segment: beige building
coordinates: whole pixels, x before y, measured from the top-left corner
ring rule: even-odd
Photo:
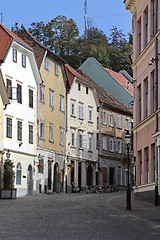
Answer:
[[[37,166],[37,188],[41,192],[51,191],[58,192],[63,191],[64,173],[65,147],[66,114],[66,75],[64,67],[64,60],[54,53],[48,49],[34,38],[27,30],[20,30],[17,34],[34,49],[38,66],[39,67],[43,83],[38,87],[38,111],[37,122],[38,126],[37,145],[37,158],[35,162],[35,166]]]

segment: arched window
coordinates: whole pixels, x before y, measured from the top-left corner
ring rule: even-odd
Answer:
[[[21,185],[21,176],[22,168],[21,163],[18,163],[16,169],[16,183],[17,185]]]

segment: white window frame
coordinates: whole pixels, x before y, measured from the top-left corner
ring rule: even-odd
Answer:
[[[109,124],[112,128],[114,125],[114,117],[113,113],[109,113]]]
[[[75,117],[75,101],[73,100],[71,100],[71,116]]]
[[[25,69],[26,67],[26,55],[22,54],[22,65]]]
[[[78,107],[79,111],[79,118],[82,119],[83,119],[84,114],[83,113],[83,104],[79,104],[79,109]]]
[[[94,108],[90,107],[88,109],[88,120],[89,122],[93,122],[93,116],[92,118],[93,113],[93,109]]]
[[[117,140],[117,151],[118,153],[122,153],[122,141],[121,140]]]
[[[62,128],[60,128],[60,145],[63,146],[64,144],[64,129]]]
[[[54,91],[50,89],[49,92],[49,104],[52,108],[54,105]]]
[[[45,87],[41,85],[40,88],[40,101],[44,103],[45,101]]]
[[[122,116],[118,115],[117,118],[117,128],[121,128],[122,126]]]
[[[103,136],[102,139],[102,148],[105,150],[107,150],[107,136]]]
[[[91,151],[92,153],[93,149],[93,136],[94,135],[90,134],[88,136],[88,151]]]
[[[32,144],[33,144],[33,139],[34,141],[33,137],[34,133],[34,129],[33,125],[29,124],[29,143]]]
[[[107,112],[105,111],[103,111],[103,115],[102,120],[103,118],[103,124],[105,124],[106,126],[107,122]]]
[[[18,141],[22,141],[22,121],[19,121],[18,119],[17,124],[17,139]]]
[[[40,137],[43,141],[45,138],[45,123],[44,122],[40,122]]]
[[[79,132],[79,148],[82,149],[83,149],[83,134],[80,130]]]
[[[64,96],[60,96],[60,111],[64,112]]]
[[[71,133],[71,146],[74,147],[76,146],[76,142],[75,135],[76,137],[75,130],[72,130]]]
[[[13,48],[13,62],[17,63],[17,50]]]
[[[59,64],[57,63],[55,63],[55,73],[57,77],[59,74]]]
[[[48,71],[49,69],[49,60],[46,56],[45,63],[45,67]]]
[[[114,152],[114,139],[110,138],[109,141],[109,150],[110,152]]]
[[[53,135],[53,124],[50,124],[49,127],[49,141],[53,143],[54,142]]]
[[[125,120],[125,130],[129,130],[129,119],[127,117]]]
[[[22,169],[22,166],[20,162],[18,162],[16,166],[16,185],[21,185]]]

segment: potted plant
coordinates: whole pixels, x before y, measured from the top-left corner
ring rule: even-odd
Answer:
[[[39,173],[43,173],[44,165],[42,161],[39,161],[38,165],[37,165]]]
[[[70,168],[71,172],[73,170],[74,166],[74,164],[72,163],[70,163],[66,166],[68,166],[68,168]]]
[[[120,162],[122,166],[126,167],[128,164],[128,158],[127,154],[123,154],[121,157]],[[133,167],[132,158],[130,155],[129,160],[129,165],[132,169]]]
[[[14,167],[13,161],[9,159],[7,159],[4,164],[3,181],[3,185],[4,183],[3,189],[1,189],[0,193],[0,197],[5,199],[9,198],[10,199],[16,198],[16,189],[14,187],[14,182],[15,174],[13,169]]]

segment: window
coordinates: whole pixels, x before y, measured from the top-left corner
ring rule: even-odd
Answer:
[[[102,148],[105,150],[107,150],[107,137],[105,136],[103,136],[102,141]]]
[[[79,118],[82,119],[83,119],[83,105],[81,103],[79,106]]]
[[[72,130],[71,135],[71,146],[74,147],[75,147],[75,132],[76,131]]]
[[[25,69],[26,67],[26,55],[22,54],[22,65]]]
[[[71,116],[75,116],[75,101],[71,101]]]
[[[145,82],[144,86],[145,84],[145,117],[149,116],[148,115],[148,79],[146,79]]]
[[[107,124],[107,112],[103,111],[103,124]]]
[[[60,111],[64,111],[64,97],[62,96],[60,96]]]
[[[33,126],[31,125],[29,125],[29,143],[33,144]]]
[[[22,86],[19,84],[17,84],[17,102],[21,104],[22,104]]]
[[[59,67],[58,63],[55,63],[55,73],[57,77],[59,74]]]
[[[82,150],[83,146],[83,136],[82,132],[79,132],[79,148],[81,148]]]
[[[8,138],[12,138],[12,119],[7,117],[7,124],[6,129],[7,127],[6,132],[6,137]]]
[[[125,130],[129,130],[129,119],[125,119]]]
[[[64,131],[61,127],[60,130],[60,145],[64,145]]]
[[[88,111],[89,117],[88,115],[89,121],[90,122],[92,122],[92,109],[93,108],[89,107]]]
[[[117,128],[121,128],[122,117],[119,115],[117,117]]]
[[[88,87],[86,87],[86,94],[88,94]]]
[[[52,108],[54,105],[54,91],[52,90],[50,90],[49,93],[50,97],[49,104]]]
[[[88,145],[89,143],[88,149],[89,151],[93,151],[92,142],[92,137],[94,137],[90,134],[89,133],[88,140]]]
[[[138,104],[139,102],[139,121],[141,121],[141,85],[139,85],[138,89],[139,99]]]
[[[29,107],[32,108],[33,108],[33,90],[29,89]]]
[[[145,163],[146,177],[146,183],[150,182],[149,181],[149,149],[147,146],[144,150],[144,159]]]
[[[110,152],[114,152],[114,140],[113,139],[109,139],[109,150]]]
[[[97,136],[96,141],[97,139],[96,149],[99,150],[99,133],[97,133]]]
[[[151,100],[152,104],[152,111],[153,113],[156,109],[155,102],[156,101],[155,96],[155,89],[156,91],[155,84],[155,71],[152,71],[151,76],[152,91],[152,102]]]
[[[53,126],[54,125],[50,124],[49,129],[49,141],[53,143]]]
[[[43,141],[45,138],[45,127],[43,122],[41,122],[40,125],[40,137]]]
[[[12,99],[12,81],[10,79],[6,79],[7,83],[7,90],[9,99]]]
[[[13,62],[17,63],[17,50],[15,49],[13,49]]]
[[[141,52],[141,17],[140,20],[138,22],[138,53],[140,56]]]
[[[120,153],[122,152],[122,145],[121,140],[118,140],[117,143],[117,152]]]
[[[16,183],[17,185],[21,185],[21,180],[22,172],[22,168],[21,163],[18,163],[16,169]]]
[[[45,102],[45,87],[43,86],[41,86],[40,91],[40,98],[41,102]]]
[[[145,20],[144,18],[145,24],[145,30],[144,28],[145,32],[145,37],[144,35],[145,39],[144,37],[145,45],[145,47],[148,43],[148,8],[147,8],[144,13],[144,16]]]
[[[139,161],[138,160],[139,164],[139,176],[140,184],[142,184],[142,150],[138,151],[138,159]]]
[[[38,171],[39,173],[43,173],[44,171],[44,158],[42,157],[40,157],[38,165]]]
[[[82,84],[78,83],[78,91],[81,91],[81,85]]]
[[[109,116],[109,124],[110,126],[114,126],[114,115],[110,113]]]
[[[49,69],[49,60],[46,56],[45,65],[45,67],[48,71]]]
[[[22,123],[23,122],[19,121],[17,123],[17,139],[20,141],[22,141]]]

